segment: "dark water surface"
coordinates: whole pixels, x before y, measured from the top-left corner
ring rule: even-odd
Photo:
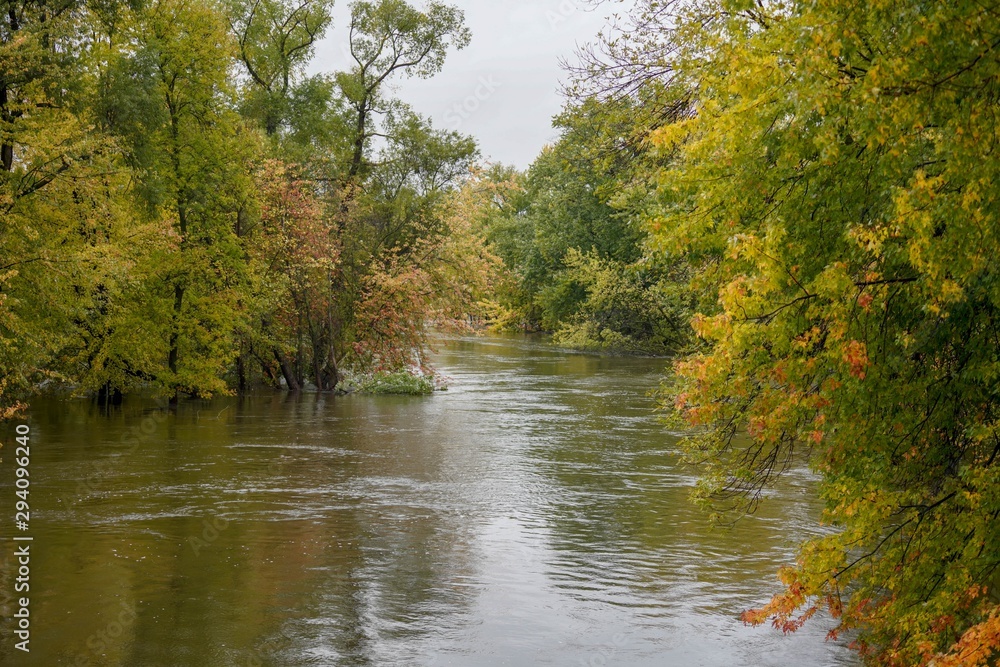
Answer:
[[[0,663],[13,665],[244,666],[484,666],[578,665],[677,666],[851,665],[849,652],[823,640],[828,625],[821,619],[792,636],[740,625],[739,611],[765,601],[776,589],[774,571],[794,555],[794,542],[813,530],[818,510],[806,470],[794,472],[759,514],[730,530],[712,529],[686,498],[693,478],[677,464],[676,441],[656,420],[648,392],[663,376],[663,360],[602,358],[570,354],[524,339],[457,339],[442,343],[435,365],[452,379],[450,390],[424,398],[269,394],[182,405],[175,415],[137,399],[106,415],[86,401],[36,403],[31,413],[31,654],[13,650],[8,617],[0,651]],[[2,470],[0,536],[14,531],[13,444],[7,439]],[[13,589],[13,541],[3,540],[3,595]]]

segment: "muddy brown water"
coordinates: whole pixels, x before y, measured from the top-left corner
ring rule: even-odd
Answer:
[[[658,421],[649,392],[662,380],[667,362],[655,359],[603,358],[561,351],[529,337],[448,339],[440,342],[434,363],[450,380],[450,390],[427,397],[289,395],[270,393],[182,404],[175,414],[136,398],[106,413],[85,400],[40,399],[31,409],[30,655],[13,649],[8,598],[0,658],[3,665],[242,666],[689,666],[854,665],[853,656],[841,645],[823,641],[830,622],[820,618],[788,637],[770,628],[744,628],[739,611],[764,602],[777,590],[775,569],[794,558],[794,543],[818,528],[814,480],[805,468],[793,470],[758,514],[729,529],[716,528],[686,499],[695,478],[678,461],[675,438]],[[11,510],[0,535],[15,534],[12,437],[7,437],[0,498]],[[6,538],[0,558],[2,598],[14,590],[14,543]]]

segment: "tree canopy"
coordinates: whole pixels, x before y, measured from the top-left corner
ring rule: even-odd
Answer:
[[[688,455],[706,467],[698,497],[719,511],[752,509],[785,467],[804,456],[819,474],[831,532],[803,544],[798,562],[781,572],[787,591],[744,618],[792,630],[822,608],[840,622],[832,636],[848,631],[871,664],[992,665],[1000,642],[996,568],[1000,565],[998,435],[997,251],[1000,222],[997,197],[998,6],[976,2],[712,2],[646,4],[643,19],[660,17],[657,34],[633,33],[627,50],[612,42],[606,52],[657,72],[661,108],[684,101],[691,111],[653,131],[648,142],[665,163],[656,170],[656,201],[647,214],[655,254],[686,257],[694,269],[692,289],[703,297],[693,323],[704,349],[679,361],[666,406],[697,433],[687,440]],[[651,70],[605,62],[611,90],[642,97],[629,82]]]
[[[460,10],[437,2],[422,8],[397,0],[352,3],[349,49],[357,61],[348,71],[309,75],[306,67],[332,20],[330,0],[118,1],[26,1],[9,3],[0,28],[0,337],[0,415],[9,416],[42,384],[56,381],[109,400],[134,389],[155,389],[173,397],[209,395],[266,384],[334,390],[349,373],[408,368],[421,356],[425,329],[455,294],[445,280],[445,249],[476,242],[470,227],[454,224],[454,211],[462,206],[459,188],[479,154],[474,139],[438,129],[393,96],[390,85],[395,76],[428,77],[439,71],[449,51],[470,41]]]
[[[0,18],[0,420],[14,417],[34,391],[56,384],[109,401],[138,388],[182,399],[266,386],[334,391],[353,375],[424,367],[429,322],[465,327],[469,322],[552,332],[558,343],[588,350],[676,355],[675,372],[664,388],[663,408],[688,432],[684,451],[704,472],[695,497],[721,516],[752,511],[787,467],[807,462],[818,475],[829,531],[803,544],[797,561],[781,571],[784,591],[743,618],[792,632],[822,609],[837,621],[831,637],[848,636],[869,663],[881,665],[989,665],[1000,655],[1000,310],[1000,160],[997,155],[1000,95],[1000,5],[986,1],[641,0],[573,66],[557,140],[525,171],[483,164],[473,138],[439,129],[393,94],[396,77],[432,77],[470,38],[461,10],[435,1],[419,7],[402,0],[356,0],[351,6],[346,71],[308,75],[315,44],[332,25],[331,0],[11,0]]]

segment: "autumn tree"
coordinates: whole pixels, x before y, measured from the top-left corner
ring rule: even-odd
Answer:
[[[395,370],[410,365],[425,366],[421,354],[427,346],[427,322],[452,330],[469,330],[477,319],[482,321],[494,314],[495,306],[491,301],[499,281],[506,279],[503,263],[491,250],[487,241],[485,221],[495,203],[495,197],[502,187],[488,179],[478,168],[457,188],[450,190],[437,200],[434,214],[436,231],[413,239],[405,253],[387,253],[381,265],[366,278],[355,318],[359,334],[354,351],[363,365],[380,370]]]
[[[238,237],[239,214],[250,184],[248,167],[255,150],[253,134],[244,131],[232,110],[231,73],[236,52],[222,14],[213,6],[186,0],[159,0],[133,12],[121,28],[127,32],[106,72],[103,99],[107,129],[124,147],[132,169],[142,175],[141,185],[134,190],[151,222],[160,229],[165,241],[144,257],[144,265],[132,273],[138,282],[132,313],[141,313],[146,322],[141,366],[133,370],[142,377],[168,389],[173,394],[207,395],[227,389],[223,376],[234,354],[232,332],[241,317],[240,294],[245,278],[245,261]]]
[[[91,49],[85,35],[80,2],[30,0],[6,3],[0,21],[0,418],[9,417],[40,381],[59,379],[51,363],[66,342],[66,334],[82,303],[71,276],[86,269],[80,262],[98,213],[93,209],[104,209],[101,198],[91,207],[93,191],[100,188],[100,176],[108,164],[108,146],[91,136],[86,119],[79,113],[87,101],[85,62]]]
[[[345,191],[347,208],[341,211],[343,244],[342,271],[335,289],[344,296],[333,319],[344,354],[362,369],[393,370],[404,368],[424,351],[428,323],[435,318],[436,303],[441,303],[454,284],[439,280],[443,262],[450,261],[442,252],[452,235],[462,231],[449,212],[451,192],[466,178],[479,152],[473,140],[455,133],[434,129],[427,121],[406,110],[398,116],[387,120],[386,144],[361,185],[349,185]],[[468,279],[475,282],[475,272]]]
[[[295,292],[294,312],[276,349],[287,387],[301,387],[308,377],[321,390],[335,389],[346,366],[362,369],[404,367],[422,347],[430,305],[436,296],[427,271],[446,230],[440,206],[444,193],[464,177],[479,153],[474,141],[457,133],[438,130],[387,91],[394,76],[428,77],[439,71],[450,46],[463,47],[469,39],[460,11],[436,2],[422,11],[397,0],[379,2],[356,2],[351,9],[350,51],[356,61],[350,70],[332,76],[332,88],[316,78],[309,83],[311,121],[290,120],[287,141],[281,145],[287,160],[304,159],[298,170],[323,208],[320,218],[328,241],[313,244],[313,248],[335,247],[336,270],[326,272],[326,284]],[[310,137],[308,150],[302,150],[302,137]],[[294,236],[285,241],[295,246]],[[263,330],[265,337],[277,334]]]
[[[427,326],[460,277],[443,265],[465,263],[469,246],[447,240],[460,227],[450,215],[450,192],[466,177],[479,152],[471,138],[438,130],[391,94],[390,83],[399,76],[428,77],[439,71],[448,50],[469,42],[461,11],[436,2],[421,10],[399,0],[354,3],[350,46],[356,62],[347,72],[306,75],[315,45],[331,24],[331,0],[222,0],[208,3],[189,0],[20,1],[6,3],[0,27],[0,418],[9,418],[45,382],[61,382],[106,401],[138,389],[199,397],[252,386],[255,381],[332,390],[341,382],[343,367],[399,366],[419,353]],[[401,304],[391,318],[389,304]]]
[[[691,457],[707,466],[698,496],[715,508],[752,509],[785,466],[804,455],[820,475],[826,520],[837,529],[803,544],[798,562],[781,573],[787,590],[745,620],[793,630],[821,608],[839,621],[832,635],[853,630],[857,647],[872,665],[993,665],[1000,642],[997,578],[1000,554],[998,343],[996,253],[999,246],[997,121],[1000,27],[996,6],[977,2],[853,4],[822,0],[818,2],[743,3],[739,2],[670,3],[671,74],[689,91],[696,114],[656,131],[655,145],[672,163],[659,171],[659,203],[649,222],[659,253],[685,254],[698,269],[694,287],[718,295],[693,322],[708,350],[679,363],[668,405],[696,431],[686,445]]]
[[[324,206],[312,184],[281,161],[269,160],[257,175],[261,208],[258,225],[246,237],[254,271],[254,316],[262,326],[250,329],[248,353],[261,364],[266,375],[276,384],[278,371],[290,390],[300,390],[307,376],[317,387],[331,389],[339,382],[337,355],[316,347],[332,343],[317,333],[321,329],[325,329],[332,302],[338,297],[332,291],[339,262],[339,240],[326,221]],[[301,365],[311,360],[310,369]]]

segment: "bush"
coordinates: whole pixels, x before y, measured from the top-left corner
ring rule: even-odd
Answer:
[[[377,373],[367,378],[360,383],[359,392],[377,395],[425,395],[434,392],[434,384],[432,379],[421,375],[416,375],[408,371],[399,371],[388,373]]]

